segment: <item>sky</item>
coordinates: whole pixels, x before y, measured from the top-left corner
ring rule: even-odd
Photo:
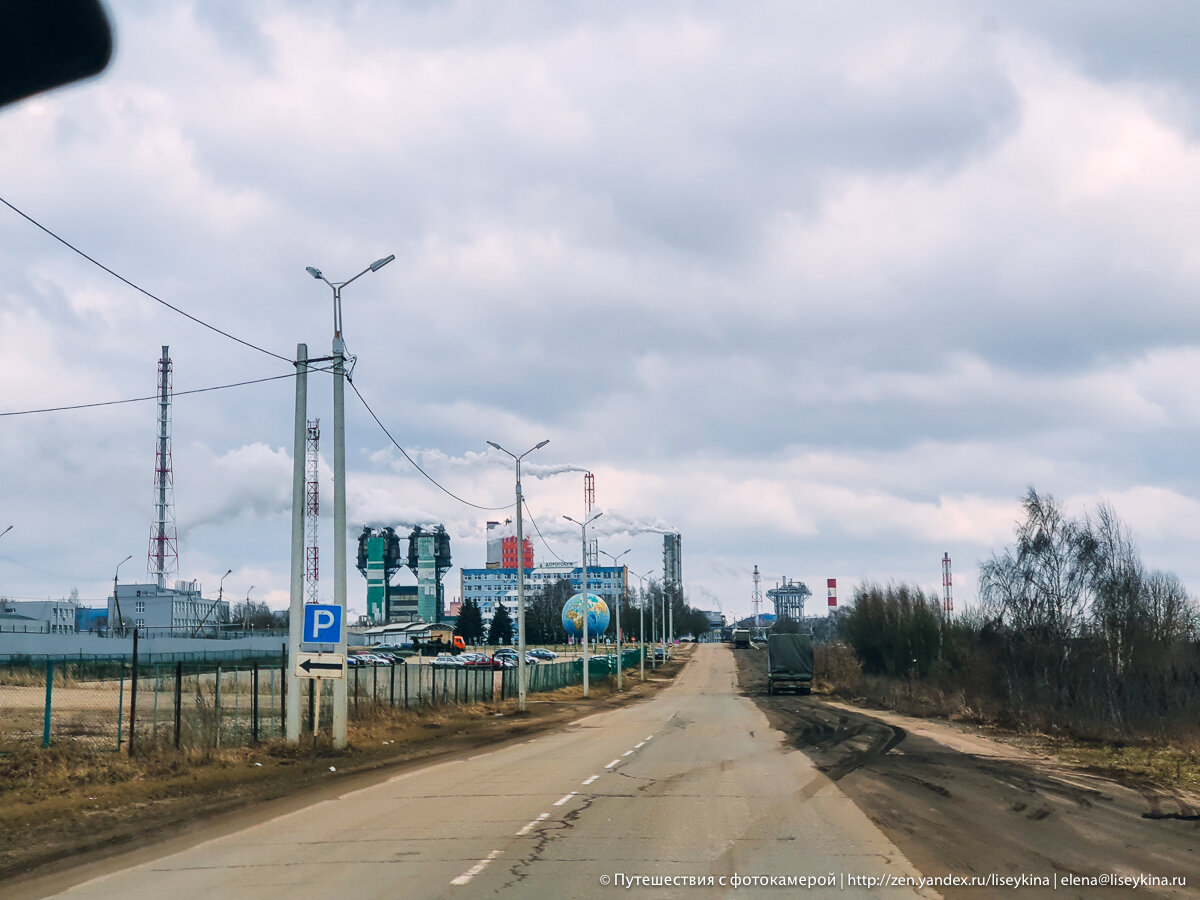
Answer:
[[[287,378],[190,395],[187,391],[290,375],[298,343],[314,358],[331,352],[333,291],[305,273],[309,265],[342,282],[389,253],[396,261],[344,288],[344,336],[356,360],[346,406],[349,558],[362,526],[444,524],[453,544],[446,598],[458,598],[458,568],[484,565],[486,521],[512,515],[514,468],[487,440],[519,453],[548,438],[522,465],[537,562],[578,559],[584,471],[594,472],[599,548],[625,557],[634,573],[661,578],[663,530],[682,534],[684,591],[693,607],[749,614],[755,564],[767,589],[786,576],[811,587],[810,613],[825,610],[825,578],[837,578],[843,603],[861,582],[905,581],[941,594],[941,556],[952,556],[956,609],[975,603],[979,563],[1010,544],[1027,488],[1054,495],[1073,516],[1107,501],[1131,529],[1146,563],[1200,589],[1200,480],[1194,460],[1200,436],[1200,246],[1192,232],[1200,217],[1200,24],[1189,3],[755,2],[214,2],[108,1],[115,57],[101,76],[0,109],[0,236],[0,527],[0,596],[103,603],[119,562],[121,581],[144,580],[154,500],[156,405],[148,401],[19,416],[8,413],[153,396],[162,345],[173,361],[172,449],[180,576],[227,597],[288,605],[294,380]],[[322,421],[321,599],[332,598],[332,379],[310,375],[308,415]],[[349,610],[365,612],[365,580],[350,566]]]

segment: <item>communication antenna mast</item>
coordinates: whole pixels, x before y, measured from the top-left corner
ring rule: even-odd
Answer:
[[[942,561],[943,583],[943,609],[946,614],[953,612],[953,603],[951,559],[947,551],[943,557]]]
[[[585,472],[584,480],[585,519],[590,517],[595,501],[595,481],[593,473]],[[591,568],[598,568],[598,538],[593,538],[587,542],[586,553],[586,565]]]
[[[155,578],[159,589],[166,588],[166,575],[178,572],[177,536],[174,516],[171,429],[172,364],[168,346],[164,345],[158,365],[158,430],[155,469],[155,517],[150,534],[148,554],[148,573]]]
[[[754,565],[753,580],[754,586],[752,598],[752,609],[756,628],[761,628],[761,615],[762,595],[760,587],[761,577],[758,566]]]
[[[307,473],[305,514],[306,534],[305,568],[306,592],[306,603],[318,603],[319,561],[318,530],[319,518],[319,443],[320,436],[319,419],[307,421],[306,458],[306,469]]]

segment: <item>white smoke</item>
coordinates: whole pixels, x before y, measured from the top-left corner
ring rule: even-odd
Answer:
[[[535,478],[543,478],[561,474],[576,472],[577,473],[586,473],[591,470],[571,464],[552,465],[524,464],[522,468],[523,473],[527,474]]]

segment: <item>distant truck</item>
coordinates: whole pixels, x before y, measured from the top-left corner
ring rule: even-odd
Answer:
[[[450,642],[443,641],[441,635],[437,635],[435,639],[422,642],[413,637],[411,645],[419,656],[435,657],[445,654],[456,656],[465,651],[466,647],[464,639],[458,635],[453,635]]]
[[[750,632],[748,628],[735,628],[732,633],[732,645],[734,649],[750,649]]]
[[[810,693],[814,674],[812,634],[770,634],[767,641],[768,694],[774,694],[788,690],[805,694]]]

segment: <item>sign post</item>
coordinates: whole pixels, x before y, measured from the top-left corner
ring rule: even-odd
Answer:
[[[313,745],[315,753],[320,717],[320,701],[322,682],[326,679],[336,679],[335,684],[345,684],[346,665],[344,624],[342,606],[335,604],[306,604],[303,608],[303,621],[300,651],[295,656],[293,674],[298,678],[315,678],[315,702],[313,732]]]

